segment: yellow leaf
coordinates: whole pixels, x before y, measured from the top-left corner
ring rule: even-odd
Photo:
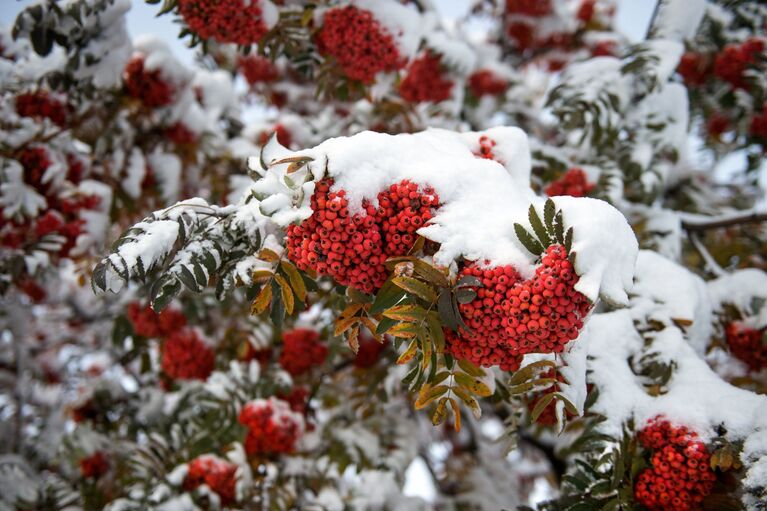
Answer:
[[[288,277],[292,288],[296,296],[300,301],[304,302],[306,298],[306,289],[305,284],[297,268],[291,263],[285,260],[284,260],[279,264]]]
[[[414,358],[417,352],[418,344],[416,340],[413,340],[406,351],[402,353],[399,357],[396,362],[399,365],[405,364]]]
[[[252,277],[252,281],[255,283],[262,282],[269,279],[273,278],[273,273],[271,270],[261,269],[253,272]]]
[[[266,310],[270,303],[272,298],[272,289],[270,284],[265,284],[262,288],[258,295],[254,301],[251,308],[251,314],[256,315],[261,313]]]
[[[481,397],[487,397],[493,394],[488,386],[483,382],[464,373],[456,373],[454,376],[455,380],[459,385],[472,393]]]
[[[392,281],[395,285],[406,291],[415,295],[431,303],[435,302],[437,298],[436,292],[428,285],[414,278],[402,276],[393,278]]]
[[[434,341],[436,349],[438,354],[443,354],[445,347],[445,339],[444,332],[440,323],[438,314],[431,312],[427,318],[427,322],[431,336]]]
[[[353,316],[348,318],[340,319],[340,318],[336,321],[334,329],[334,336],[337,336],[344,332],[357,322],[359,322],[359,317]]]
[[[469,395],[463,388],[457,387],[453,387],[452,392],[457,396],[470,408],[475,418],[479,420],[481,416],[481,410],[480,406],[478,402],[474,397]]]
[[[550,360],[541,360],[527,365],[514,372],[509,382],[510,385],[518,385],[530,379],[534,374],[537,369],[550,368],[556,368],[557,366],[555,362]]]
[[[413,338],[417,336],[421,333],[422,329],[416,325],[412,323],[399,323],[387,331],[387,333],[393,336],[401,338]]]
[[[362,316],[361,319],[362,322],[373,336],[377,342],[382,343],[383,341],[383,337],[376,333],[376,324],[367,316]]]
[[[448,399],[454,414],[454,427],[457,432],[460,432],[461,428],[461,413],[459,405],[455,398],[450,397]]]
[[[425,371],[431,361],[432,351],[432,345],[431,340],[427,338],[428,339],[422,339],[423,354],[422,367]]]
[[[279,255],[270,249],[264,248],[258,253],[258,258],[264,261],[271,262],[275,262],[279,261],[280,257]]]
[[[440,385],[432,387],[427,384],[422,387],[418,398],[415,403],[415,409],[420,410],[448,391],[449,387],[446,385]]]
[[[344,319],[352,316],[356,314],[362,308],[362,304],[351,304],[343,310],[339,316],[339,319]]]
[[[439,401],[432,417],[432,423],[436,426],[442,424],[446,418],[447,414],[447,398],[443,397]]]
[[[359,325],[357,325],[351,329],[348,334],[347,341],[351,349],[355,355],[359,352],[359,342],[358,338],[359,330]]]
[[[294,296],[289,284],[282,275],[275,275],[275,279],[279,285],[281,290],[281,294],[287,315],[292,315],[295,305]]]
[[[386,310],[382,313],[383,316],[400,321],[413,322],[417,322],[422,320],[426,317],[426,312],[420,305],[414,304],[407,304],[405,305],[396,305]]]
[[[471,376],[477,377],[481,377],[485,375],[485,371],[480,368],[475,366],[467,360],[463,359],[458,359],[457,362],[459,366],[463,371]]]

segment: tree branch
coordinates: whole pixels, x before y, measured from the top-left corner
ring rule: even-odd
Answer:
[[[767,221],[767,212],[763,211],[750,211],[746,213],[740,213],[715,217],[696,216],[692,215],[683,215],[681,222],[684,229],[688,231],[705,231],[705,230],[732,226],[742,224],[757,223]]]

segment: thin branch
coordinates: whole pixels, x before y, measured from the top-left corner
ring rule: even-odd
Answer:
[[[653,13],[649,22],[647,28],[644,39],[646,40],[650,38],[656,20],[663,0],[658,0],[654,8]]]
[[[689,238],[691,243],[701,256],[710,272],[718,277],[722,276],[726,274],[724,270],[715,260],[700,240],[697,234],[693,232],[689,232]]]
[[[767,221],[767,212],[761,211],[748,211],[750,212],[713,217],[686,215],[682,215],[682,227],[688,231],[705,231],[705,230],[732,226],[736,225],[763,222]]]

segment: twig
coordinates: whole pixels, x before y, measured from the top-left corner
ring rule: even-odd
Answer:
[[[718,277],[725,275],[726,273],[722,267],[717,263],[700,240],[695,232],[689,232],[689,237],[690,241],[696,250],[699,252],[710,272]]]
[[[682,216],[682,227],[688,231],[704,231],[710,229],[733,226],[734,225],[763,222],[767,221],[767,212],[761,211],[750,211],[746,213],[740,213],[715,217]]]
[[[658,0],[655,6],[645,34],[645,40],[649,39],[656,20],[660,10],[661,5],[663,2],[663,0]]]

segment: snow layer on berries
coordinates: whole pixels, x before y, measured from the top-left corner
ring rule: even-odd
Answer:
[[[427,46],[442,56],[442,62],[450,67],[463,74],[469,74],[476,66],[476,56],[474,50],[467,44],[454,36],[449,36],[444,32],[432,32],[426,36],[425,41]]]
[[[392,37],[402,56],[408,58],[412,58],[418,50],[424,28],[422,17],[416,10],[409,8],[394,0],[356,0],[352,3],[360,8],[372,12],[374,16],[389,33]]]
[[[334,178],[333,190],[342,189],[347,193],[350,213],[360,212],[364,198],[377,207],[377,193],[392,184],[407,180],[425,187],[431,186],[440,198],[441,206],[428,226],[421,228],[418,233],[442,245],[435,256],[436,263],[448,266],[459,257],[491,265],[513,265],[525,278],[533,275],[535,257],[524,248],[514,232],[515,222],[528,226],[528,208],[533,203],[542,215],[544,200],[534,194],[529,184],[531,160],[526,135],[519,128],[499,127],[483,132],[462,134],[434,128],[415,134],[391,135],[366,131],[350,137],[331,138],[312,149],[292,153],[278,145],[267,144],[263,155],[266,163],[290,156],[311,158],[307,165],[315,181],[328,177]],[[555,204],[563,211],[565,228],[574,227],[573,250],[578,253],[576,269],[581,278],[576,289],[593,301],[600,295],[614,303],[627,304],[626,290],[631,286],[637,249],[636,239],[622,214],[604,201],[584,198],[558,197]],[[299,186],[285,182],[287,164],[272,165],[252,189],[267,198],[261,204],[261,210],[281,226],[308,218],[312,213],[308,199],[313,190],[311,181]],[[495,141],[499,161],[476,157],[480,138],[483,134]],[[301,181],[301,171],[291,174],[291,181]]]
[[[605,432],[620,437],[622,423],[633,417],[639,425],[658,415],[663,415],[672,422],[686,425],[699,433],[704,440],[712,435],[717,426],[723,425],[732,438],[745,438],[756,430],[767,427],[767,398],[735,387],[721,380],[687,342],[679,328],[669,327],[655,334],[649,353],[657,353],[659,361],[676,363],[676,369],[668,385],[667,393],[653,398],[646,392],[641,378],[634,373],[628,362],[629,358],[642,351],[645,341],[636,330],[630,310],[623,310],[610,313],[593,315],[580,336],[589,346],[591,381],[599,387],[600,395],[593,410],[610,418],[604,425]]]
[[[141,35],[135,39],[135,53],[143,56],[144,60],[144,69],[149,72],[159,70],[163,78],[178,87],[185,84],[190,80],[192,76],[191,72],[178,61],[173,55],[167,44],[162,40],[154,36],[148,35]]]

